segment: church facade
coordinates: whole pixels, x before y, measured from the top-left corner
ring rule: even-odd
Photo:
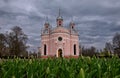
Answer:
[[[75,28],[75,23],[72,21],[70,22],[69,27],[65,27],[63,23],[64,22],[62,16],[60,15],[60,11],[59,14],[56,20],[56,27],[52,28],[49,22],[48,23],[48,19],[45,23],[43,28],[41,32],[41,49],[40,47],[41,56],[42,58],[55,57],[63,57],[67,58],[71,57],[75,58],[79,57],[80,52],[79,51],[79,37],[78,33]]]

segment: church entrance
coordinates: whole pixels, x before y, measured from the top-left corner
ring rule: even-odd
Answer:
[[[62,49],[59,49],[58,52],[58,57],[62,57]]]

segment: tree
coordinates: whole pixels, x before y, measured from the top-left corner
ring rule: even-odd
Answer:
[[[110,42],[106,42],[105,47],[105,48],[108,53],[109,51],[111,55],[113,52],[113,46]]]
[[[8,45],[9,47],[10,56],[11,55],[22,56],[20,55],[24,56],[22,55],[27,55],[27,48],[26,44],[27,40],[28,39],[26,34],[24,34],[24,33],[20,27],[16,26],[14,27],[10,30],[12,31],[6,34],[7,42]]]
[[[2,33],[0,33],[0,56],[2,56],[6,47],[5,42],[5,35]]]
[[[87,48],[82,47],[82,55],[85,56],[92,56],[96,54],[96,48],[92,46],[93,47]]]
[[[102,56],[107,57],[111,55],[107,48],[105,48],[101,51],[100,56]]]
[[[113,41],[114,53],[120,55],[120,34],[118,33],[117,32],[113,38]]]

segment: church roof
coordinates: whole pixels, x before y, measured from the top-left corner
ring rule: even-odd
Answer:
[[[57,27],[53,29],[52,32],[53,33],[70,33],[69,30],[63,27]]]
[[[59,10],[59,14],[57,18],[57,22],[56,20],[57,24],[57,27],[53,28],[49,26],[50,27],[46,27],[42,30],[42,34],[46,34],[59,33],[65,33],[69,34],[76,35],[78,34],[75,28],[73,27],[75,24],[72,19],[72,22],[71,20],[69,27],[65,26],[67,27],[63,26],[63,19],[60,12],[60,8]],[[48,19],[47,17],[46,20],[45,24],[49,24]],[[49,25],[44,25],[47,26]],[[71,28],[71,26],[72,26],[72,27]]]

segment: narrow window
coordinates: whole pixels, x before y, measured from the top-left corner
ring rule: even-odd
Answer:
[[[76,43],[74,46],[74,55],[76,55]]]
[[[61,21],[59,21],[59,26],[61,26]]]
[[[45,43],[44,48],[44,55],[46,55],[46,47],[47,47]]]
[[[73,25],[72,28],[73,30]]]
[[[58,25],[61,26],[61,24]]]

